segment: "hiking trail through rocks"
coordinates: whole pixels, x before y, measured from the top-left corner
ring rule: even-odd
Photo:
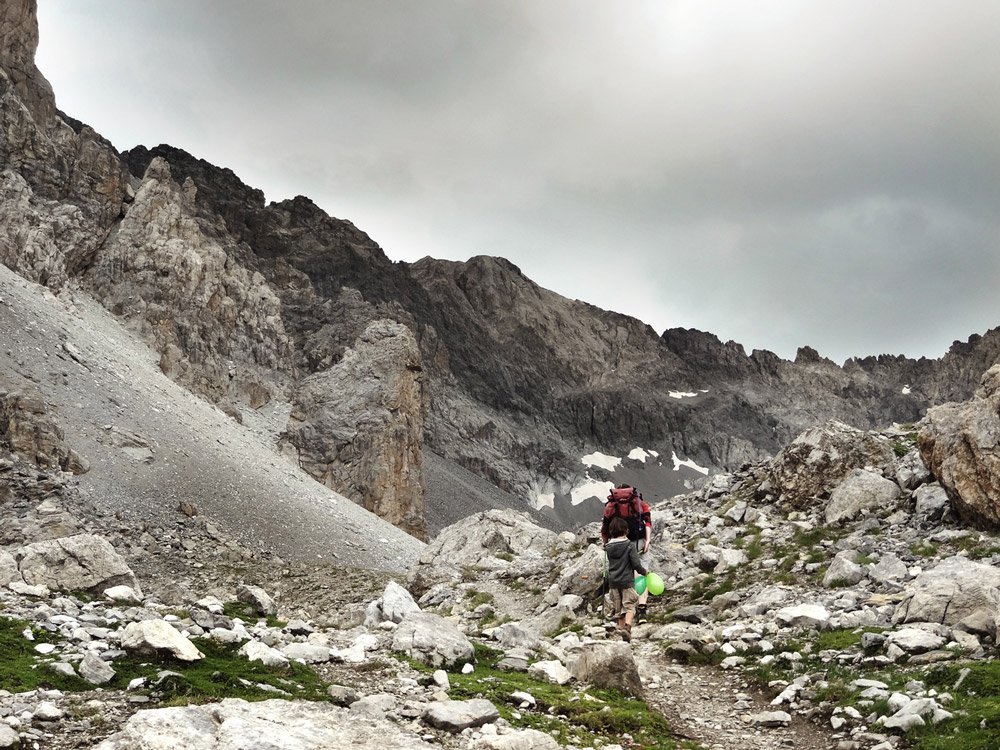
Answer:
[[[715,667],[679,664],[665,657],[656,642],[646,642],[638,635],[633,641],[633,649],[643,683],[646,703],[666,718],[677,739],[693,741],[709,749],[772,750],[791,747],[797,750],[828,750],[837,744],[830,734],[799,716],[794,716],[787,727],[769,727],[753,726],[753,717],[761,713],[780,710],[737,674],[723,671]]]

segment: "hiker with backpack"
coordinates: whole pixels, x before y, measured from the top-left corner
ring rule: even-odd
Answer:
[[[625,519],[627,526],[627,539],[633,542],[637,551],[643,554],[647,553],[650,546],[652,526],[650,509],[636,488],[626,484],[618,484],[609,495],[603,512],[601,535],[606,547],[610,539],[609,526],[612,519],[617,517]],[[639,624],[646,623],[647,607],[649,592],[644,590],[639,596],[636,606],[636,619]]]
[[[642,564],[636,548],[628,538],[629,525],[623,517],[612,517],[607,525],[607,532],[610,537],[605,547],[608,567],[607,579],[610,590],[610,602],[613,610],[612,619],[617,620],[618,631],[623,641],[630,642],[632,625],[635,615],[636,604],[639,598],[634,585],[634,577],[637,572],[644,576],[648,572]]]

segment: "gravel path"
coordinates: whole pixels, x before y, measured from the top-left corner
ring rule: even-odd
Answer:
[[[766,698],[737,675],[713,667],[676,664],[665,658],[657,643],[635,640],[634,649],[640,672],[644,680],[645,696],[648,703],[666,718],[679,737],[693,741],[713,750],[777,750],[790,747],[796,750],[828,750],[838,743],[825,731],[795,715],[788,727],[764,728],[753,726],[751,716],[781,709],[770,705]]]

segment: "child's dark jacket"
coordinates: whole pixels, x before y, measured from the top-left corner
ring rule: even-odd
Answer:
[[[634,584],[635,571],[642,575],[646,575],[647,569],[643,566],[634,541],[624,538],[610,540],[606,547],[608,563],[608,574],[609,586],[613,588],[631,588]]]

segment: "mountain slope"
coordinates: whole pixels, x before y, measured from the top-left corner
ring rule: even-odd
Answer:
[[[166,378],[158,368],[158,356],[123,328],[115,318],[81,292],[65,288],[58,296],[0,267],[0,392],[40,390],[54,421],[64,430],[66,442],[90,463],[90,470],[75,479],[80,491],[96,507],[119,518],[123,525],[138,530],[149,524],[171,526],[182,502],[189,503],[249,549],[274,552],[288,560],[329,562],[405,572],[424,545],[407,534],[312,480],[274,451],[268,416],[281,422],[280,409],[257,411],[255,423],[244,426]]]

